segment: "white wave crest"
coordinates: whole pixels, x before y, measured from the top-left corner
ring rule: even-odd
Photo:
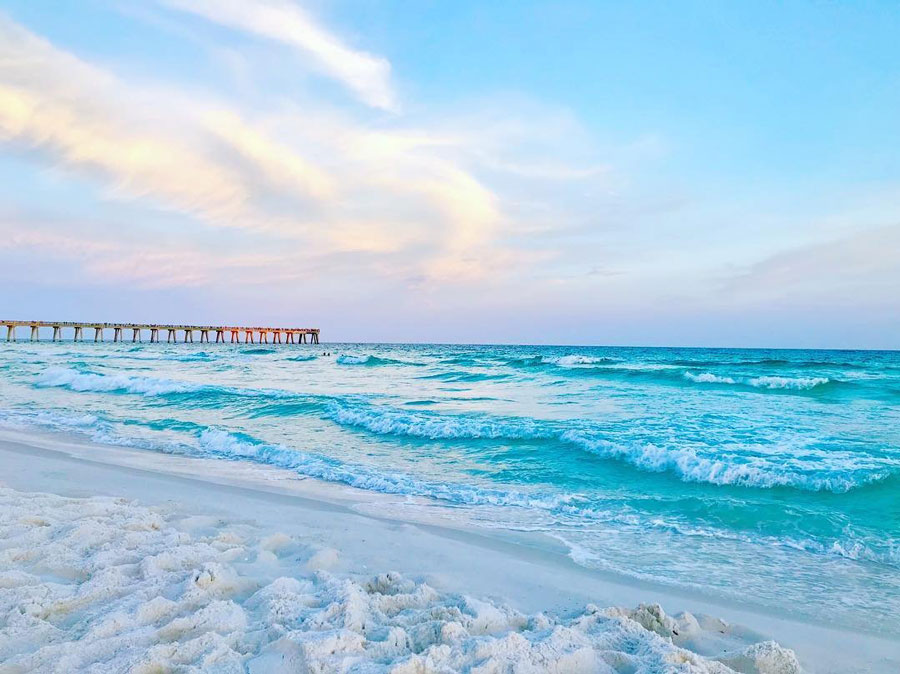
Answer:
[[[363,428],[375,433],[433,439],[480,439],[484,438],[529,439],[551,438],[554,433],[541,425],[539,421],[528,419],[501,419],[481,416],[445,415],[407,412],[387,407],[368,406],[364,407],[350,407],[334,404],[328,409],[328,416],[338,424]]]
[[[551,509],[569,501],[571,497],[564,494],[546,494],[462,484],[425,481],[397,471],[388,472],[358,464],[349,464],[316,453],[306,452],[281,445],[258,443],[219,429],[207,429],[199,435],[199,447],[203,454],[232,459],[248,460],[295,471],[301,474],[327,481],[341,483],[357,488],[384,493],[426,497],[457,504],[517,506]]]
[[[68,368],[50,368],[39,376],[37,384],[44,387],[61,387],[80,392],[124,392],[152,396],[188,392],[199,390],[201,386],[186,382],[151,377],[116,374],[107,375],[81,372]]]
[[[573,428],[529,418],[503,418],[412,412],[377,406],[348,406],[333,404],[325,411],[329,418],[339,424],[358,428],[382,435],[393,435],[432,440],[469,440],[486,439],[534,441],[553,440],[574,446],[605,458],[622,461],[642,471],[672,473],[683,481],[759,488],[790,487],[804,490],[842,492],[887,478],[900,468],[900,461],[886,460],[875,462],[864,457],[840,456],[832,455],[828,465],[818,464],[812,467],[804,457],[763,456],[737,449],[732,453],[715,456],[704,455],[703,448],[688,446],[666,446],[637,441],[631,443],[613,442],[601,436],[597,429],[582,424]]]
[[[774,389],[808,390],[821,385],[829,383],[830,379],[825,377],[793,378],[780,377],[776,376],[762,376],[747,380],[748,385],[759,388]]]
[[[842,493],[857,487],[887,479],[900,468],[900,461],[885,462],[876,467],[865,461],[856,462],[848,461],[841,465],[835,465],[829,470],[804,470],[803,461],[779,460],[775,461],[762,457],[745,456],[723,459],[704,456],[694,448],[686,447],[677,448],[660,446],[649,443],[620,444],[580,431],[565,431],[560,439],[604,458],[620,460],[646,472],[672,472],[684,481],[760,488],[789,487],[811,491],[827,491]]]
[[[698,383],[737,384],[736,380],[730,377],[719,376],[711,373],[706,373],[696,374],[689,372],[685,372],[684,377],[689,380]]]
[[[762,376],[750,378],[737,378],[719,375],[707,372],[696,374],[692,372],[684,372],[684,378],[696,383],[719,384],[735,385],[739,384],[757,388],[775,390],[809,390],[821,385],[829,383],[831,379],[824,377],[803,377],[795,378],[775,376]]]
[[[360,365],[370,363],[373,357],[369,355],[362,355],[342,354],[337,357],[336,361],[338,364],[351,365]]]
[[[575,354],[577,355],[570,355],[557,358],[549,358],[545,361],[562,367],[570,367],[582,365],[595,365],[616,362],[616,360],[608,357],[594,357]]]

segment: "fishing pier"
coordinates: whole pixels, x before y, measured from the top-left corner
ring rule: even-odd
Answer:
[[[30,328],[30,341],[39,341],[39,328],[52,328],[52,342],[63,341],[63,329],[73,329],[73,342],[84,342],[84,331],[94,330],[93,342],[104,342],[104,331],[112,330],[112,342],[123,342],[127,332],[131,342],[141,342],[143,333],[148,332],[151,344],[161,342],[160,333],[166,333],[166,343],[194,343],[194,333],[199,333],[199,343],[209,343],[211,333],[215,334],[214,343],[270,343],[269,335],[273,344],[319,344],[319,332],[318,328],[290,328],[247,326],[224,326],[122,323],[102,323],[59,321],[0,321],[0,326],[5,326],[7,330],[6,342],[16,342],[16,328],[23,327]],[[182,332],[182,340],[177,338]],[[258,340],[253,336],[258,335]]]

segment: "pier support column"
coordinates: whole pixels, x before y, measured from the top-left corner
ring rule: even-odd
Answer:
[[[15,326],[11,325],[7,325],[7,342],[16,342]]]
[[[253,332],[248,330],[249,331],[245,331],[245,339],[244,343],[254,343],[254,341]]]
[[[75,331],[73,341],[76,342],[83,341],[83,326],[75,326]]]
[[[185,330],[184,333],[184,343],[193,343],[193,331],[191,330]]]
[[[268,339],[268,332],[262,331],[260,331],[259,336],[259,343],[264,343],[268,344],[269,340]]]
[[[276,330],[273,334],[273,343],[281,344],[282,343],[281,336],[281,332]]]
[[[102,342],[103,340],[103,329],[99,327],[95,327],[95,334],[94,341],[97,342]]]
[[[115,327],[114,330],[114,342],[118,342],[122,341],[122,328],[120,327]]]
[[[141,329],[139,328],[133,328],[133,337],[132,341],[134,342],[138,342],[142,341],[141,338]]]
[[[318,332],[314,332],[313,334],[312,332],[313,341],[314,339],[313,343],[317,345],[319,344],[319,334]]]
[[[290,344],[294,344],[294,333],[292,332],[287,332],[286,335],[286,342]]]
[[[39,330],[37,325],[32,325],[31,328],[31,341],[38,341],[39,337]]]
[[[177,341],[176,335],[176,331],[173,329],[168,329],[167,342],[168,343],[173,343]]]
[[[209,331],[207,330],[201,330],[200,338],[200,342],[203,343],[209,343]]]
[[[222,330],[216,330],[216,337],[215,339],[216,343],[223,343],[225,342],[224,335],[224,331]]]
[[[300,343],[304,343],[303,344],[307,343],[307,337],[306,333],[301,333],[300,336]]]
[[[239,332],[235,330],[232,330],[230,339],[231,343],[239,343]]]
[[[59,326],[53,326],[53,334],[52,341],[56,342],[61,341],[61,327]]]
[[[151,328],[150,340],[152,344],[154,342],[158,343],[159,341],[158,329],[154,328]]]

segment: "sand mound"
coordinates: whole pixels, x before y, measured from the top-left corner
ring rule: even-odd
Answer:
[[[690,614],[668,617],[658,605],[643,605],[633,610],[587,608],[578,616],[562,619],[541,614],[527,615],[501,605],[461,595],[443,593],[395,573],[385,573],[362,581],[329,573],[338,551],[305,549],[303,556],[277,554],[304,547],[283,535],[253,541],[221,523],[199,535],[184,530],[175,516],[118,499],[102,498],[74,499],[0,488],[0,672],[131,672],[142,674],[165,672],[268,673],[272,672],[433,674],[466,671],[474,674],[529,673],[657,673],[661,672],[791,674],[801,671],[793,653],[772,642],[760,642],[711,661],[679,645],[700,638],[708,628]]]

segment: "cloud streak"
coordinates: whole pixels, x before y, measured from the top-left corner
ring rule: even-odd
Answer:
[[[102,198],[143,208],[163,221],[176,213],[183,226],[246,232],[249,249],[268,250],[272,240],[283,240],[278,253],[285,259],[325,259],[391,282],[407,279],[414,285],[470,282],[508,274],[535,262],[534,252],[511,243],[510,232],[531,230],[527,208],[517,194],[531,189],[521,176],[543,176],[549,171],[564,181],[591,182],[597,172],[571,166],[572,147],[564,142],[574,128],[551,111],[532,106],[527,114],[514,118],[501,103],[479,120],[478,114],[410,120],[401,115],[375,121],[355,109],[339,111],[312,96],[300,106],[282,99],[260,102],[255,110],[177,86],[125,80],[113,71],[81,59],[0,15],[0,140],[38,163],[80,172],[100,185]],[[222,18],[257,9],[260,3],[223,4]],[[551,196],[539,205],[539,218],[553,223],[555,208]],[[64,254],[48,237],[30,243],[32,251],[45,245],[54,256]],[[198,0],[176,0],[199,11],[213,11]],[[512,221],[507,210],[514,205],[518,220]],[[541,250],[541,260],[553,256]]]
[[[829,241],[812,243],[778,253],[756,263],[727,281],[722,288],[729,298],[753,302],[804,305],[823,303],[829,304],[849,302],[855,304],[874,304],[895,302],[900,284],[900,225],[865,230]]]
[[[62,51],[10,21],[0,18],[0,139],[47,154],[57,162],[104,176],[111,188],[111,195],[120,198],[152,198],[165,207],[197,214],[218,222],[231,220],[240,214],[249,196],[239,176],[175,134],[157,131],[137,115],[130,115],[128,101],[137,97],[112,76]]]
[[[298,51],[304,59],[312,59],[320,71],[342,84],[367,105],[384,110],[396,109],[396,97],[390,80],[391,68],[387,60],[347,46],[335,35],[321,26],[302,8],[285,0],[159,0],[166,6],[199,16],[209,21],[286,45]]]
[[[27,230],[22,228],[22,221],[0,222],[0,252],[7,251],[20,256],[29,253],[43,261],[60,260],[75,262],[84,274],[78,280],[106,284],[112,279],[119,283],[131,283],[140,288],[159,289],[204,286],[233,274],[242,274],[250,283],[259,278],[271,279],[271,275],[281,270],[282,257],[256,253],[232,254],[213,253],[201,248],[178,247],[146,241],[125,241],[87,236],[82,230],[72,235],[60,232],[31,222]],[[53,278],[54,266],[50,264],[42,267],[41,278]]]

